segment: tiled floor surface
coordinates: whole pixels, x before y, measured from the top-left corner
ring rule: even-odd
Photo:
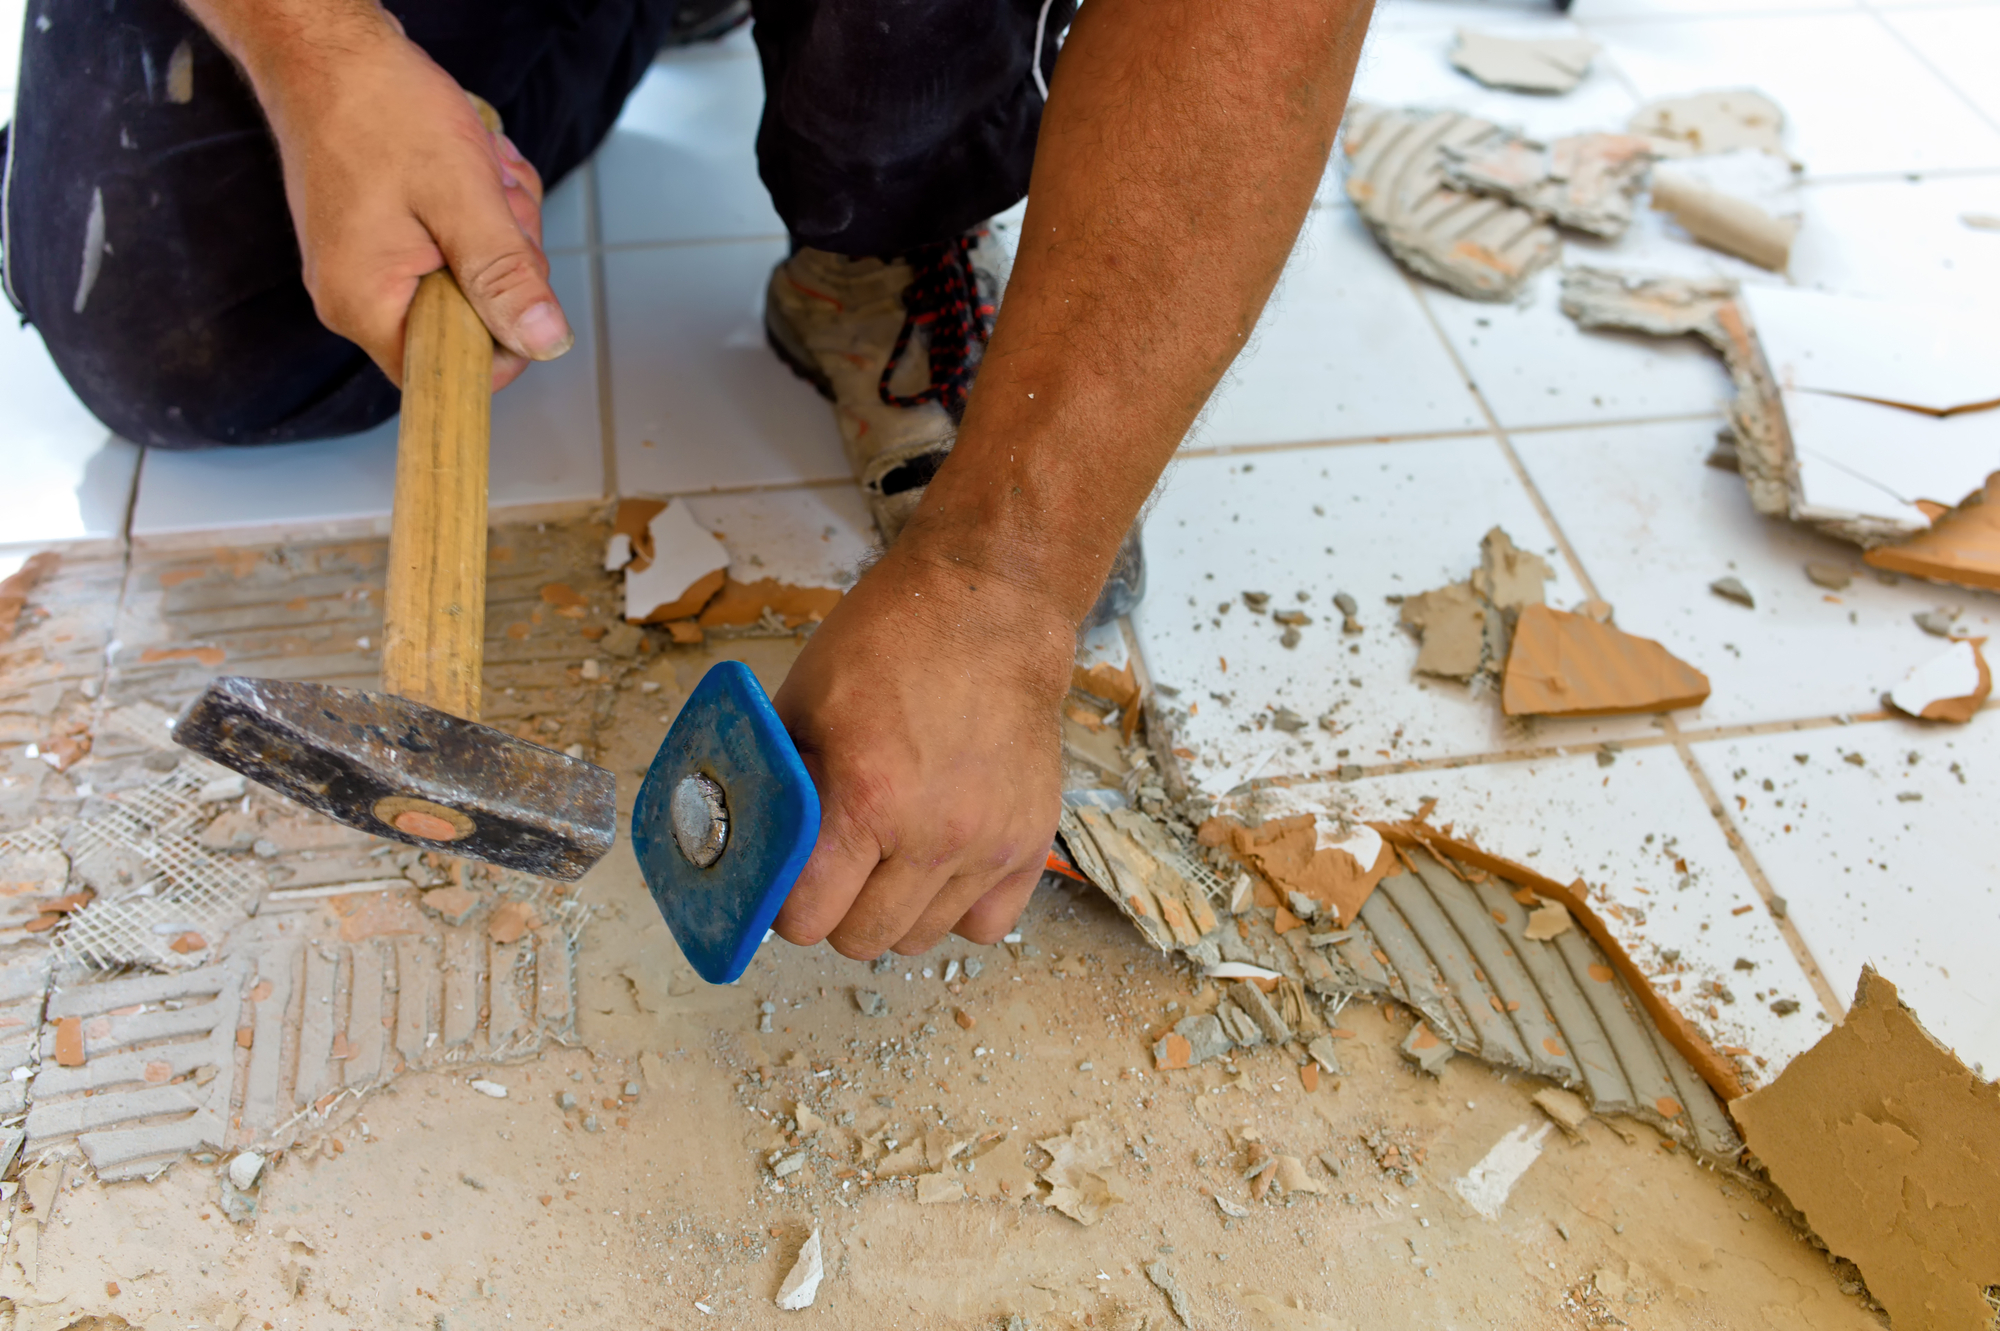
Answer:
[[[1912,612],[1951,603],[1982,633],[2000,619],[2000,598],[1864,577],[1835,595],[1805,581],[1806,559],[1858,562],[1853,550],[1753,515],[1737,478],[1702,466],[1729,388],[1717,363],[1699,347],[1582,333],[1557,311],[1552,273],[1518,306],[1476,305],[1409,280],[1375,247],[1330,180],[1259,333],[1167,477],[1147,535],[1153,587],[1133,625],[1152,674],[1198,704],[1183,740],[1210,764],[1264,761],[1263,775],[1323,780],[1358,765],[1345,789],[1368,811],[1406,810],[1425,795],[1497,850],[1600,888],[1642,962],[1679,952],[1682,1003],[1714,1008],[1713,1029],[1776,1064],[1816,1039],[1868,961],[1895,979],[1932,1028],[1966,1058],[2000,1069],[2000,977],[1991,966],[2000,862],[1982,812],[2000,762],[2000,715],[1946,731],[1879,716],[1879,694],[1941,645],[1911,624]],[[658,62],[597,159],[550,197],[548,243],[580,343],[565,361],[536,368],[496,404],[495,509],[637,494],[723,491],[696,511],[719,528],[768,530],[772,557],[805,570],[849,561],[861,521],[826,407],[764,351],[759,319],[764,278],[784,243],[751,156],[762,91],[747,33]],[[1457,106],[1544,134],[1616,126],[1649,97],[1754,84],[1786,107],[1805,220],[1790,280],[1843,293],[1955,300],[2000,288],[2000,235],[1963,226],[1964,212],[2000,213],[2000,2],[1579,0],[1569,20],[1540,6],[1389,0],[1371,34],[1357,97]],[[44,544],[377,518],[387,511],[393,433],[271,451],[138,456],[75,406],[30,331],[0,332],[0,436],[12,473],[0,520],[0,555]],[[1658,638],[1713,678],[1711,700],[1672,719],[1503,726],[1492,699],[1410,677],[1415,651],[1384,599],[1463,576],[1495,523],[1555,564],[1554,603],[1603,596],[1626,628]],[[1581,89],[1557,99],[1486,91],[1452,70],[1444,54],[1459,23],[1505,32],[1584,31],[1606,48]],[[1576,246],[1576,258],[1777,280],[1681,242],[1649,215],[1622,246]],[[1241,606],[1244,589],[1304,598],[1315,623],[1295,650]],[[1273,705],[1338,724],[1288,738],[1255,723]],[[1756,592],[1754,611],[1711,596],[1706,584],[1732,572]],[[16,2],[0,4],[0,95],[8,93]],[[1360,599],[1363,633],[1343,637],[1330,598],[1343,590]],[[1626,746],[1608,768],[1592,752],[1605,738]]]

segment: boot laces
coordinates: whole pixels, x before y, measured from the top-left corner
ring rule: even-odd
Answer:
[[[976,346],[982,353],[992,329],[996,308],[981,292],[971,254],[982,233],[972,232],[947,241],[917,247],[906,256],[914,275],[903,296],[906,315],[877,387],[884,405],[906,408],[936,401],[955,421],[962,416],[977,361]],[[925,331],[930,373],[927,388],[905,397],[890,390],[891,379],[918,328]]]

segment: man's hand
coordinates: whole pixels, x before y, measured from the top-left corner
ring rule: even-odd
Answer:
[[[495,389],[517,377],[529,360],[550,360],[568,350],[574,338],[548,281],[548,264],[540,245],[540,178],[504,135],[488,132],[462,88],[401,32],[392,16],[368,0],[190,0],[190,8],[246,70],[277,138],[308,287],[322,322],[362,347],[392,381],[401,383],[405,318],[419,277],[448,265],[495,339]]]
[[[799,945],[827,938],[842,955],[866,959],[888,951],[922,953],[953,931],[977,943],[995,943],[1013,925],[1039,878],[1059,814],[1061,766],[1057,707],[1068,688],[1076,623],[1049,603],[953,554],[977,544],[915,529],[887,553],[814,633],[774,700],[823,798],[823,818],[817,848],[775,925],[778,934]]]

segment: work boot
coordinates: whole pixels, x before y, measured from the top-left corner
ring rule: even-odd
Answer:
[[[852,258],[803,247],[773,269],[766,300],[766,335],[777,356],[833,403],[846,454],[885,544],[892,543],[918,505],[926,485],[949,452],[990,334],[1010,266],[1009,257],[984,226],[945,242],[925,245],[892,259]],[[1128,535],[1088,625],[1092,627],[1128,611],[1143,591],[1143,565],[1135,529]]]
[[[780,358],[832,402],[852,472],[864,491],[884,543],[893,543],[952,444],[974,375],[992,328],[1008,267],[1008,256],[983,227],[949,241],[923,246],[894,259],[850,258],[804,247],[774,269],[766,298],[767,337]]]

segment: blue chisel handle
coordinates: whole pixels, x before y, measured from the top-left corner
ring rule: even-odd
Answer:
[[[817,840],[821,811],[817,789],[761,685],[745,665],[729,660],[712,667],[686,701],[649,768],[634,807],[630,839],[654,901],[690,964],[703,979],[716,985],[734,982],[746,969],[806,863]]]

